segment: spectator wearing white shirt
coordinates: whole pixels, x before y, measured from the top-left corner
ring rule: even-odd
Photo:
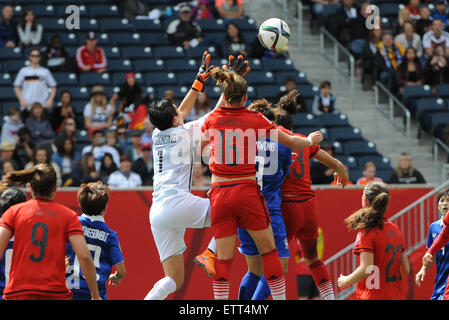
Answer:
[[[110,153],[118,168],[120,165],[120,156],[118,152],[115,148],[110,146],[106,144],[106,139],[105,135],[102,130],[98,130],[93,132],[92,137],[92,145],[85,146],[82,151],[83,155],[87,153],[92,153],[95,159],[95,163],[96,169],[99,173],[101,166],[101,161],[103,157],[106,153]]]
[[[110,187],[117,188],[126,189],[138,187],[142,185],[142,181],[140,175],[136,173],[131,171],[132,161],[130,157],[126,155],[122,155],[120,159],[120,170],[115,171],[109,176],[108,180],[108,184]]]
[[[40,44],[42,39],[43,28],[41,24],[38,24],[34,13],[31,8],[27,8],[23,11],[22,18],[22,22],[18,25],[17,29],[21,45],[25,47],[30,46],[36,46]]]
[[[399,34],[395,37],[395,42],[396,42],[400,43],[403,48],[406,49],[409,47],[413,47],[416,51],[417,55],[418,58],[422,58],[423,50],[420,36],[416,33],[414,31],[414,27],[412,23],[408,21],[405,21],[403,25],[403,33]]]
[[[56,91],[57,84],[51,73],[47,68],[40,66],[41,53],[38,49],[31,50],[29,55],[30,65],[20,69],[13,84],[15,93],[21,105],[21,111],[28,111],[29,108],[33,103],[38,102],[47,109],[51,108],[53,104]],[[49,94],[49,88],[51,89]]]
[[[427,32],[423,36],[423,41],[422,41],[426,56],[429,57],[433,56],[434,49],[438,46],[442,46],[445,50],[445,56],[448,57],[449,55],[449,32],[443,31],[444,25],[443,21],[440,19],[435,19],[432,23],[432,30]]]
[[[8,113],[8,117],[6,117],[3,125],[1,131],[1,142],[6,141],[10,142],[13,145],[15,145],[18,139],[18,134],[17,134],[19,129],[24,126],[24,125],[20,118],[20,112],[19,108],[15,107],[11,107]]]
[[[85,125],[90,134],[94,131],[99,130],[108,129],[112,125],[114,109],[107,101],[107,94],[104,90],[102,86],[94,86],[90,95],[91,98],[89,103],[85,107],[83,113]]]

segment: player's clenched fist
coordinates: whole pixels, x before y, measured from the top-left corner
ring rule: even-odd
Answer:
[[[429,267],[433,262],[433,257],[430,253],[426,253],[423,258],[422,261],[424,267]]]
[[[313,132],[308,135],[308,139],[310,140],[312,145],[314,145],[318,144],[323,140],[323,136],[321,132],[320,131],[317,131]]]

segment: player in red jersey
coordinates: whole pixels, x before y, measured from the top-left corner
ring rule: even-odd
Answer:
[[[0,221],[0,256],[2,255],[10,238],[14,236],[13,254],[9,281],[4,291],[3,299],[8,300],[72,300],[71,291],[67,288],[65,278],[65,263],[66,243],[69,241],[78,257],[82,271],[89,285],[92,299],[100,299],[96,279],[96,270],[90,253],[87,247],[81,225],[75,212],[53,200],[56,192],[56,174],[52,166],[45,164],[39,164],[32,168],[20,171],[13,171],[6,176],[6,183],[30,184],[32,199],[13,206],[4,213]]]
[[[358,300],[398,300],[405,299],[405,289],[401,280],[402,275],[411,272],[401,232],[396,225],[384,217],[388,204],[390,195],[389,191],[382,182],[371,182],[365,187],[362,198],[363,208],[355,212],[345,220],[349,229],[358,231],[353,253],[357,255],[357,269],[348,276],[340,275],[338,282],[339,287],[344,288],[357,282],[356,295]]]
[[[319,143],[323,138],[319,131],[313,133],[307,138],[291,136],[276,129],[274,125],[259,113],[255,113],[246,109],[247,95],[247,88],[246,81],[234,71],[225,71],[219,68],[213,68],[211,74],[221,88],[224,99],[222,104],[208,116],[202,128],[202,133],[201,151],[210,143],[211,149],[209,167],[212,174],[212,183],[209,195],[211,206],[212,229],[216,244],[217,252],[213,285],[215,299],[229,299],[229,276],[237,242],[237,227],[246,229],[255,242],[263,260],[264,274],[274,299],[285,299],[285,279],[283,269],[275,245],[268,212],[264,198],[256,181],[256,173],[255,162],[257,141],[259,137],[268,136],[272,139],[290,148],[302,148]]]
[[[309,267],[316,285],[320,293],[321,299],[326,300],[334,300],[334,295],[333,287],[326,267],[319,257],[317,249],[318,229],[318,208],[314,192],[311,187],[310,168],[310,159],[314,158],[335,171],[334,176],[337,185],[344,187],[348,182],[348,175],[346,169],[343,164],[316,145],[301,149],[297,149],[292,152],[292,164],[281,188],[282,196],[281,210],[286,228],[288,241],[295,237],[299,242],[304,260]],[[292,121],[292,116],[300,106],[297,103],[298,92],[293,90],[281,98],[277,106],[287,112],[285,113],[277,112],[276,121],[279,128],[287,133],[296,135],[301,137],[305,137],[298,133],[291,133]]]

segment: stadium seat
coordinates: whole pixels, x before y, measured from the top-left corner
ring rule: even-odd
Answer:
[[[107,64],[107,68],[108,72],[112,73],[117,72],[132,72],[133,70],[133,66],[130,60],[126,59],[116,59],[112,60],[108,60]]]
[[[164,97],[164,92],[167,90],[172,90],[176,99],[182,99],[187,94],[188,90],[188,88],[187,87],[171,86],[163,86],[157,88],[156,91],[157,96],[159,99]]]
[[[381,4],[379,7],[380,11],[380,15],[383,17],[397,17],[399,10],[400,12],[399,3],[384,3],[386,4]]]
[[[89,137],[89,136],[86,130],[78,130],[77,133],[76,138],[77,144],[80,143],[85,143],[90,144]]]
[[[318,115],[318,119],[321,124],[322,127],[330,128],[335,127],[346,127],[350,126],[346,115],[341,113],[324,113],[320,115]]]
[[[211,46],[200,45],[194,48],[189,48],[185,51],[188,58],[195,59],[201,61],[202,58],[205,50],[207,50],[213,56],[216,51],[215,47]]]
[[[30,64],[28,60],[21,59],[19,60],[7,60],[3,61],[3,71],[9,73],[16,73],[23,67]]]
[[[387,169],[391,168],[391,163],[389,159],[388,158],[381,155],[370,155],[368,156],[359,156],[358,158],[358,162],[361,168],[364,168],[364,165],[368,162],[373,162],[376,166],[377,169]]]
[[[125,77],[126,73],[124,72],[117,72],[112,74],[112,84],[116,86],[120,86],[124,85],[125,81]],[[143,85],[144,83],[144,78],[142,74],[138,72],[139,73],[135,73],[135,76],[136,80],[139,85]]]
[[[257,90],[261,93],[260,99],[265,98],[270,101],[272,101],[280,91],[280,87],[277,85],[260,85],[262,86],[257,86]]]
[[[354,169],[358,168],[358,162],[356,158],[351,156],[345,156],[339,155],[341,156],[335,156],[335,158],[342,162],[348,169]]]
[[[39,22],[44,28],[44,36],[47,31],[50,32],[58,32],[62,34],[62,33],[67,31],[67,28],[65,23],[65,19],[55,19],[55,17],[51,18],[50,17],[46,18],[41,18],[40,17]]]
[[[404,87],[403,96],[403,102],[407,107],[412,99],[416,99],[428,97],[432,97],[433,96],[432,92],[431,87],[427,85],[422,85],[424,86],[406,86]]]
[[[89,99],[89,91],[85,84],[80,81],[79,85],[77,86],[58,86],[57,88],[57,92],[56,96],[60,96],[61,91],[62,91],[66,90],[70,92],[72,96],[72,100],[82,100],[85,104]]]
[[[188,59],[190,60],[184,59],[173,59],[165,61],[165,66],[166,64],[167,71],[176,73],[185,71],[185,72],[189,71],[193,72],[197,72],[199,67],[199,63],[198,63],[193,59]]]
[[[101,48],[104,50],[106,57],[108,61],[114,59],[118,59],[122,57],[121,54],[120,49],[116,46],[102,46]]]
[[[58,86],[64,85],[65,86],[75,86],[78,84],[78,80],[75,73],[63,72],[53,72],[52,74]]]
[[[356,184],[357,180],[361,177],[363,176],[363,170],[359,168],[353,168],[355,169],[350,168],[348,174],[349,172],[349,180],[354,184]]]
[[[335,128],[329,128],[328,131],[330,138],[331,141],[338,141],[342,142],[350,140],[363,140],[360,129],[351,127],[337,127]]]
[[[449,124],[449,112],[438,112],[431,115],[431,133],[435,136],[439,138],[441,138],[441,133],[443,133],[439,130],[443,128],[448,124]]]
[[[148,73],[145,75],[145,79],[146,83],[152,86],[160,86],[175,85],[177,82],[175,74],[171,72],[150,72],[152,73]]]
[[[253,59],[249,58],[247,60],[249,61],[249,65],[251,69],[251,71],[260,71],[264,70],[264,67],[261,61],[262,60],[257,59]],[[270,68],[269,70],[271,70]],[[280,82],[279,84],[281,84]],[[274,72],[274,69],[273,70]]]
[[[135,72],[142,72],[140,73],[159,71],[161,72],[165,70],[165,65],[162,59],[155,60],[153,59],[151,60],[141,59],[139,60],[135,60],[134,63]]]
[[[306,75],[302,72],[292,71],[289,71],[285,72],[275,72],[275,78],[278,84],[284,84],[285,81],[287,77],[291,77],[295,79],[297,84],[310,84],[307,79]]]
[[[263,85],[267,84],[268,85],[273,84],[275,83],[275,79],[273,75],[274,74],[270,72],[258,71],[248,73],[245,77],[245,78],[248,83],[248,84],[255,85]]]
[[[442,98],[425,98],[423,99],[419,99],[417,103],[416,112],[416,118],[419,122],[421,128],[427,131],[430,129],[431,123],[431,114],[437,112],[442,112],[449,111],[449,109]]]
[[[303,134],[301,135],[307,136],[311,133],[316,131],[320,131],[321,129],[320,127],[316,126],[312,127],[307,127],[295,128],[293,131],[293,132]]]
[[[156,47],[154,50],[154,57],[157,59],[181,59],[185,57],[185,54],[183,48],[178,46],[179,47],[169,46],[159,46],[161,47]]]
[[[294,115],[293,116],[293,126],[294,128],[298,128],[300,129],[304,127],[318,127],[319,123],[317,119],[313,114],[309,113],[298,113]]]
[[[12,76],[8,73],[0,73],[0,86],[11,86],[13,81],[13,80]]]
[[[80,34],[86,33],[89,31],[98,31],[99,29],[98,21],[96,19],[90,18],[81,18],[80,21],[80,30],[84,30],[86,31],[82,33]],[[65,26],[65,21],[64,23],[64,28]]]
[[[260,88],[258,87],[254,87],[250,85],[249,85],[247,90],[248,98],[249,102],[250,102],[256,99],[259,99],[258,93],[262,91],[259,91]],[[263,88],[262,89],[263,91]]]
[[[377,150],[374,143],[373,142],[365,141],[348,141],[343,144],[343,149],[346,155],[358,156],[365,155],[374,155],[378,154]]]
[[[149,47],[135,46],[131,46],[129,47],[125,47],[121,49],[123,58],[132,60],[135,59],[148,59],[152,58],[153,54],[152,53],[152,49]]]
[[[308,84],[299,85],[301,84],[297,85],[297,91],[306,99],[313,98],[319,94],[319,90],[318,87]]]
[[[125,33],[122,32],[118,33],[111,33],[110,40],[111,38],[111,42],[113,45],[122,46],[137,46],[142,45],[142,39],[139,33]]]
[[[344,149],[342,143],[336,141],[332,143],[333,149],[333,154],[336,156],[340,156],[345,155]]]
[[[133,21],[134,30],[137,32],[150,32],[161,33],[162,29],[162,25],[160,21],[160,20],[141,19],[137,19]]]
[[[0,56],[2,60],[17,59],[22,59],[23,57],[20,47],[13,48],[1,47],[0,50]]]
[[[435,86],[435,90],[436,96],[441,98],[445,99],[449,98],[449,84],[440,84]]]
[[[239,19],[233,19],[226,22],[228,23],[232,22],[234,23],[238,26],[241,31],[245,33],[245,32],[252,31],[257,31],[257,27],[255,21],[252,19],[246,19],[243,18]]]
[[[147,33],[141,34],[142,39],[142,43],[151,47],[162,46],[170,46],[170,42],[169,42],[167,37],[164,33],[158,32],[153,32],[151,33]]]
[[[58,1],[51,1],[51,3],[55,5],[57,17],[64,17],[68,16],[68,13],[66,13],[66,9],[68,5],[67,6],[67,2],[68,1],[64,2],[64,5],[60,5],[56,3],[54,3]],[[78,6],[80,15],[82,17],[88,17],[89,15],[87,6],[79,3],[77,6]],[[77,1],[71,1],[70,4],[76,4]],[[42,23],[40,18],[38,22]],[[63,0],[61,0],[62,3]],[[71,10],[70,14],[72,12]]]
[[[95,18],[102,17],[118,17],[119,15],[119,11],[117,6],[115,5],[92,5],[88,6],[89,13],[91,17],[97,17]]]
[[[83,114],[84,108],[87,103],[87,101],[72,101],[71,104],[73,108],[75,113],[80,115]]]
[[[111,41],[112,42],[109,34],[104,32],[102,33],[98,32],[97,35],[98,46],[101,47],[105,45],[111,45]],[[85,33],[81,33],[78,35],[79,41],[79,43],[82,45],[86,44],[85,43],[86,34]]]
[[[33,4],[32,7],[34,13],[36,17],[40,18],[43,17],[54,17],[55,15],[55,8],[54,6],[50,4],[46,5],[38,4]],[[22,10],[26,8],[24,7],[23,7]]]
[[[207,93],[210,99],[217,99],[221,96],[221,92],[220,88],[214,85],[211,85],[208,81],[208,84],[206,84],[205,90]],[[192,83],[193,79],[191,74],[190,79],[190,83]],[[215,106],[215,104],[211,104],[211,107]],[[185,84],[188,85],[189,85],[189,83]]]
[[[106,18],[102,19],[99,21],[100,29],[104,32],[109,32],[109,33],[117,31],[122,32],[131,32],[133,29],[133,24],[128,21],[127,19],[123,19],[118,17],[119,18]]]
[[[179,85],[184,86],[188,86],[192,84],[195,78],[196,73],[192,72],[180,72],[176,74],[177,82]],[[206,85],[209,83],[208,81]],[[207,91],[207,88],[206,89]]]
[[[46,31],[46,43],[49,45],[53,36],[58,35],[61,39],[63,45],[66,46],[77,46],[79,45],[78,38],[75,33],[65,33],[67,32],[61,33],[63,32],[55,33],[47,33]]]
[[[295,69],[293,63],[290,59],[284,59],[278,58],[280,59],[275,58],[277,59],[272,59],[266,60],[262,62],[263,66],[266,70],[289,71],[295,71]]]
[[[209,33],[210,32],[225,32],[225,24],[222,19],[199,19],[197,22],[200,27],[205,34]]]
[[[2,99],[3,100],[17,100],[17,98],[15,94],[12,86],[8,86],[6,87],[0,87],[0,96]]]
[[[104,85],[102,86],[111,84],[111,80],[109,74],[107,73],[97,73],[85,72],[80,74],[80,84],[81,84],[85,86]]]
[[[376,170],[376,177],[377,177],[383,180],[383,182],[388,183],[390,182],[390,178],[392,173],[393,173],[393,169],[391,168],[386,169]]]

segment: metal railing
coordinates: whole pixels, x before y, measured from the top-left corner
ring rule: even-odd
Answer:
[[[274,6],[277,5],[282,7],[282,17],[278,17],[291,23],[296,24],[297,28],[296,31],[290,30],[291,34],[296,36],[297,40],[298,52],[301,53],[303,45],[303,30],[302,26],[303,16],[303,5],[301,1],[296,0],[296,2],[291,0],[271,0],[270,3],[270,10],[272,18],[277,16],[274,11]],[[297,10],[296,12],[297,16],[288,8],[289,2],[294,3],[294,5],[297,5]]]
[[[437,199],[438,193],[445,188],[449,187],[449,180],[433,190],[394,215],[389,219],[399,227],[402,233],[404,243],[407,249],[406,253],[409,254],[426,243],[427,237],[426,233],[432,222],[438,220],[440,216],[438,208]],[[352,254],[353,244],[346,247],[325,261],[327,267],[332,281],[333,282],[336,295],[336,299],[341,300],[345,299],[355,292],[355,285],[340,291],[336,283],[340,274],[348,275],[354,271],[356,267],[356,255]]]
[[[350,85],[350,90],[349,94],[351,107],[354,109],[355,97],[355,60],[352,54],[330,33],[323,27],[320,28],[320,51],[321,79],[328,78],[328,74],[324,75],[324,60],[328,61],[331,65],[333,69],[334,80],[332,85],[334,92],[339,92],[340,80],[341,75]],[[329,54],[326,49],[326,41],[330,41],[333,48],[332,54]],[[340,62],[340,57],[347,61],[349,67],[347,70]]]
[[[407,152],[411,154],[412,143],[411,138],[411,112],[389,91],[380,81],[376,81],[374,88],[375,105],[375,109],[385,117],[390,125],[391,133],[391,146],[393,151],[398,145],[396,142],[395,133],[399,132],[405,137],[406,141],[405,141]],[[388,97],[387,109],[381,107],[380,100],[380,92],[381,92]],[[379,120],[376,116],[376,131],[379,136],[381,128],[380,127]],[[401,119],[399,124],[395,119],[395,115],[399,112]],[[382,127],[387,123],[385,121],[381,121]]]
[[[443,162],[447,162],[449,159],[449,148],[444,142],[437,138],[433,138],[432,141],[433,156],[434,164],[435,183],[440,183],[446,180],[447,180],[447,176],[449,172],[449,165],[445,164],[440,167],[439,156],[440,158],[440,150],[444,152],[445,157]]]

